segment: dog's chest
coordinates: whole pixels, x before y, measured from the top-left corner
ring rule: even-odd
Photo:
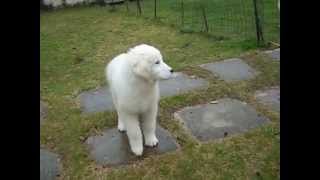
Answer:
[[[132,102],[134,107],[140,112],[148,111],[150,108],[156,105],[157,105],[159,97],[159,91],[158,86],[157,86],[150,88],[149,86],[149,88],[141,86],[136,88],[133,91]]]

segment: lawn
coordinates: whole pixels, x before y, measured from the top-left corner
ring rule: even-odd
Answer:
[[[240,41],[236,38],[219,39],[200,33],[182,33],[176,28],[163,21],[155,21],[149,18],[142,18],[125,12],[125,7],[119,8],[115,11],[110,11],[109,7],[90,6],[63,9],[47,12],[41,12],[40,27],[40,83],[41,99],[49,104],[48,117],[41,127],[40,134],[40,142],[41,146],[60,155],[62,166],[61,179],[279,179],[280,173],[280,119],[278,114],[257,103],[253,97],[254,91],[263,88],[280,84],[279,62],[270,61],[256,49],[255,41],[250,40]],[[209,88],[161,100],[158,121],[165,128],[176,138],[182,149],[178,151],[160,155],[147,157],[140,161],[130,165],[113,168],[100,167],[88,157],[88,152],[83,142],[87,137],[94,135],[109,127],[116,127],[116,113],[104,112],[87,115],[83,115],[80,110],[77,96],[83,91],[105,85],[104,69],[107,63],[116,55],[139,43],[148,43],[157,47],[161,50],[166,62],[176,70],[191,74],[207,79],[210,83]],[[269,124],[244,134],[202,144],[196,141],[182,129],[181,125],[173,119],[173,112],[180,108],[221,98],[226,97],[239,99],[247,102],[272,121]],[[261,72],[257,78],[253,80],[230,84],[220,80],[196,66],[205,63],[218,61],[232,57],[241,57],[254,68]]]

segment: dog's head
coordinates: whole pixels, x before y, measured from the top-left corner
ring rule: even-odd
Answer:
[[[129,50],[128,54],[130,55],[130,61],[132,62],[133,72],[137,75],[148,80],[152,80],[154,81],[164,79],[168,79],[172,77],[173,69],[165,63],[164,62],[161,54],[159,50],[154,47],[145,44],[141,44]]]

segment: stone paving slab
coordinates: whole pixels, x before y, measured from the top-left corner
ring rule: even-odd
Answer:
[[[58,155],[55,154],[46,150],[40,149],[40,180],[54,180],[59,174],[59,160]]]
[[[175,78],[174,78],[168,80],[164,80],[159,82],[160,93],[161,97],[168,97],[189,92],[189,91],[201,88],[207,87],[209,83],[203,79],[201,78],[192,78],[185,74],[181,73],[175,73]]]
[[[280,48],[277,48],[277,49],[265,51],[266,54],[274,60],[280,61]]]
[[[187,107],[179,111],[174,114],[176,119],[180,120],[181,123],[184,124],[185,128],[193,134],[198,140],[202,141],[206,141],[214,139],[222,138],[228,135],[243,133],[250,129],[255,128],[268,122],[268,119],[258,114],[255,109],[243,102],[233,99],[225,98],[219,100],[214,104],[209,104],[199,105],[191,107]]]
[[[196,89],[203,88],[208,86],[208,82],[203,79],[199,78],[192,78],[182,73],[175,73],[175,78],[170,79],[168,80],[164,80],[159,82],[160,93],[161,97],[167,97],[176,95],[188,92]],[[107,86],[103,86],[97,90],[93,90],[84,92],[79,95],[80,104],[82,111],[86,113],[90,113],[106,111],[112,111],[115,109],[112,100],[111,94]]]
[[[273,111],[280,112],[280,87],[271,87],[271,88],[264,90],[262,90],[256,91],[255,96],[256,100],[261,103],[271,108]]]
[[[108,87],[106,86],[104,86],[96,90],[92,90],[84,92],[79,95],[80,105],[81,110],[86,113],[91,113],[107,111],[111,111],[115,110],[115,108],[113,104],[111,93]]]
[[[40,101],[40,123],[42,123],[45,118],[47,114],[47,107],[46,103],[45,103],[42,101]]]
[[[115,165],[120,165],[127,164],[135,160],[139,160],[139,157],[134,156],[130,149],[130,147],[126,133],[119,132],[117,128],[111,128],[113,129],[108,129],[101,134],[103,135],[89,137],[86,141],[86,143],[90,152],[90,155],[98,164],[110,166]],[[156,133],[159,140],[159,144],[153,148],[144,146],[143,158],[147,155],[154,154],[160,154],[176,150],[179,146],[174,139],[170,136],[169,132],[162,128],[158,124],[157,128]]]
[[[212,63],[204,64],[200,65],[200,67],[205,69],[220,77],[220,79],[224,80],[227,82],[234,82],[244,80],[248,80],[254,78],[258,73],[258,72],[245,63],[242,59],[236,58],[231,58],[233,59],[228,59],[223,61]]]

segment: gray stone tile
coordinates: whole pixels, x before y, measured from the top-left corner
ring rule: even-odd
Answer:
[[[265,51],[265,52],[271,59],[275,60],[280,61],[280,48],[277,48],[277,49]]]
[[[226,98],[218,100],[216,104],[209,104],[199,105],[191,107],[187,107],[175,113],[175,118],[179,120],[185,127],[189,131],[200,141],[207,141],[213,139],[222,138],[228,135],[237,134],[245,132],[250,129],[255,128],[268,122],[268,119],[258,114],[255,109],[243,102],[233,99]]]
[[[127,164],[131,162],[139,159],[138,157],[134,156],[130,149],[128,139],[126,133],[122,133],[117,130],[117,127],[112,129],[108,129],[101,134],[103,135],[89,137],[86,141],[90,154],[91,158],[95,160],[98,164],[110,166],[115,165],[120,165]],[[144,146],[143,158],[147,155],[154,154],[160,154],[176,150],[179,146],[174,139],[170,136],[169,132],[165,130],[158,125],[156,132],[159,142],[158,146],[153,148]]]
[[[93,90],[82,92],[79,96],[81,110],[86,113],[91,113],[107,111],[111,111],[115,110],[115,108],[113,104],[111,93],[108,87],[107,86],[103,86],[97,90]]]
[[[204,88],[208,86],[208,82],[203,79],[199,78],[191,78],[188,76],[182,73],[176,73],[176,77],[168,80],[164,80],[159,82],[160,93],[161,97],[168,97],[189,92],[189,91],[201,88]]]
[[[54,180],[59,174],[59,162],[58,155],[55,154],[46,150],[40,149],[40,180]]]
[[[233,59],[228,59],[223,61],[212,63],[204,64],[199,66],[215,74],[220,77],[220,79],[224,80],[227,82],[234,82],[244,80],[248,80],[254,78],[258,73],[258,72],[245,63],[243,60],[236,58],[231,58]]]
[[[264,90],[262,90],[256,91],[255,96],[256,100],[261,103],[271,108],[273,111],[280,112],[280,87],[271,87],[271,88]]]
[[[186,75],[182,73],[176,73],[176,77],[168,80],[164,80],[159,82],[160,93],[161,97],[167,97],[176,95],[188,92],[195,89],[204,88],[208,86],[208,82],[203,79],[199,78],[191,78]],[[112,100],[111,94],[108,87],[104,86],[97,90],[93,90],[84,92],[79,95],[80,103],[81,108],[83,112],[88,113],[100,112],[105,111],[112,111],[115,109]]]

